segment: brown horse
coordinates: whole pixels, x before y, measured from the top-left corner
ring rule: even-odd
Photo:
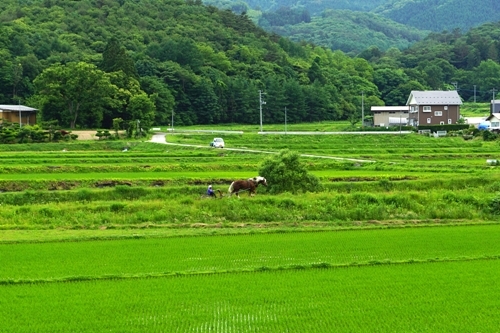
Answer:
[[[256,176],[258,177],[249,178],[248,180],[239,180],[232,182],[228,190],[229,196],[230,196],[235,193],[239,198],[239,192],[242,191],[249,191],[249,195],[251,196],[255,195],[256,191],[256,189],[260,183],[261,184],[267,187],[267,182],[265,178],[260,176]]]

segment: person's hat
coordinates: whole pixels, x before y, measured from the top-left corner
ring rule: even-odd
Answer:
[[[209,185],[209,188],[212,188],[212,185]]]

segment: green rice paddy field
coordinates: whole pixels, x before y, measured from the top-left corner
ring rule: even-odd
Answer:
[[[500,159],[500,144],[456,137],[438,139],[415,135],[298,135],[216,134],[226,140],[226,149],[212,149],[207,146],[215,134],[167,134],[168,144],[122,141],[8,145],[0,147],[0,332],[500,332],[500,220],[500,167],[488,165],[486,159]],[[285,148],[299,152],[309,171],[321,180],[321,192],[272,194],[260,186],[255,197],[204,199],[202,195],[209,183],[225,193],[232,180],[257,176],[262,161]]]

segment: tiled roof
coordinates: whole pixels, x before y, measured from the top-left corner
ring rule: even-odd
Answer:
[[[408,104],[413,100],[416,104],[421,105],[461,105],[462,101],[460,97],[456,91],[411,91],[411,93],[407,103]]]

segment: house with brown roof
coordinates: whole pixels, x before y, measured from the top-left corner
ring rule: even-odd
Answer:
[[[411,91],[411,92],[406,104],[409,108],[409,126],[430,125],[439,125],[456,124],[460,118],[460,106],[462,105],[462,101],[457,91]]]
[[[37,109],[21,105],[0,105],[0,123],[5,121],[13,123],[18,123],[22,126],[23,125],[32,125],[36,124],[36,113]]]

